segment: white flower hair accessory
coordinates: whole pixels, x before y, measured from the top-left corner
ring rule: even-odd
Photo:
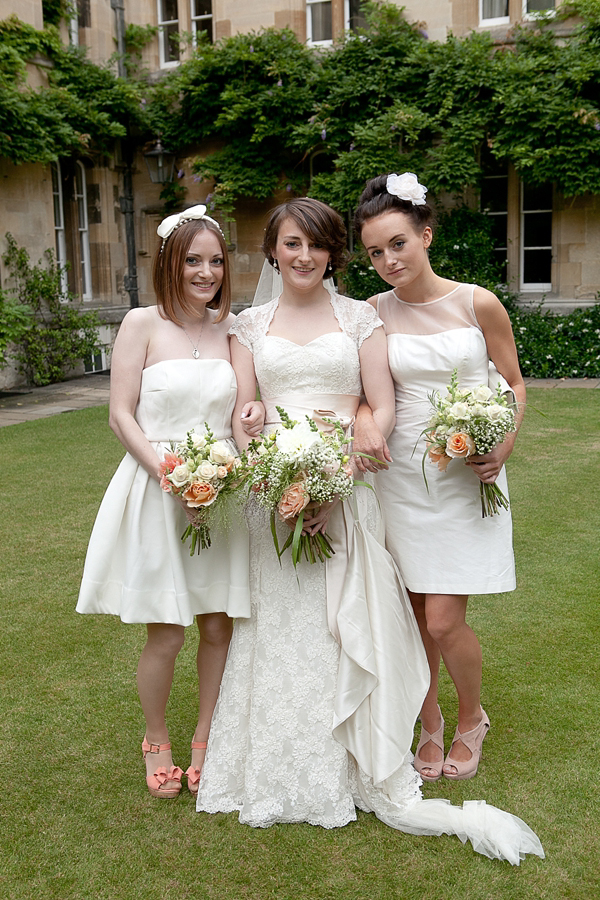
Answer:
[[[179,213],[167,217],[161,222],[157,228],[157,235],[163,239],[163,245],[172,232],[186,222],[197,219],[204,219],[216,225],[220,233],[223,234],[218,222],[206,214],[206,205],[200,204],[189,208]]]
[[[415,174],[410,172],[406,172],[400,175],[391,174],[387,177],[386,188],[388,193],[396,196],[417,206],[426,205],[426,200],[425,195],[427,192],[427,188],[420,184]]]

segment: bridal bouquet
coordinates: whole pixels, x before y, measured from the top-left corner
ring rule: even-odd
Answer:
[[[222,513],[222,500],[238,491],[244,483],[246,476],[245,470],[239,457],[232,454],[225,443],[216,439],[206,422],[204,435],[193,430],[188,431],[185,441],[171,445],[171,450],[166,452],[160,466],[161,481],[160,486],[164,491],[183,498],[190,508],[197,510],[194,520],[186,528],[181,538],[184,542],[191,538],[190,556],[211,546],[210,525],[218,510]]]
[[[310,535],[302,533],[305,511],[315,511],[321,505],[338,497],[343,500],[352,494],[354,482],[347,448],[349,441],[339,421],[325,419],[334,429],[329,433],[320,431],[314,421],[308,417],[302,422],[293,421],[281,407],[277,407],[282,423],[281,430],[251,442],[247,452],[247,460],[250,471],[250,488],[258,502],[271,511],[271,529],[276,551],[280,559],[284,552],[291,547],[292,559],[295,568],[303,555],[310,564],[330,558],[334,552],[329,539],[325,533]],[[279,546],[276,530],[276,515],[294,526],[282,547]]]
[[[495,395],[488,386],[481,385],[470,390],[460,390],[458,383],[457,370],[454,368],[446,397],[441,397],[438,391],[428,395],[433,408],[433,413],[426,428],[423,432],[427,445],[423,458],[423,473],[427,484],[424,464],[427,457],[444,472],[452,459],[488,453],[497,445],[503,442],[507,434],[515,430],[515,417],[513,409],[509,406],[499,387]],[[482,517],[493,515],[499,512],[500,508],[508,509],[509,501],[497,485],[480,482]]]

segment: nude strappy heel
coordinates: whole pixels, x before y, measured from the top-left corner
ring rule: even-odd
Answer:
[[[479,724],[469,732],[460,733],[457,726],[452,745],[460,740],[471,752],[471,758],[465,762],[450,758],[451,748],[444,764],[455,768],[456,773],[447,773],[443,768],[443,776],[450,780],[468,780],[476,775],[482,752],[482,743],[490,727],[490,721],[485,711],[481,707],[482,718]]]
[[[444,763],[444,728],[445,724],[439,705],[438,707],[441,723],[439,727],[434,733],[429,733],[421,723],[421,733],[414,760],[413,765],[416,770],[424,781],[433,782],[439,780],[442,776],[442,767]],[[429,740],[441,750],[442,758],[438,761],[433,761],[427,762],[421,759],[419,755],[419,751]],[[438,775],[429,775],[423,774],[423,769],[429,769],[433,771],[439,771]]]

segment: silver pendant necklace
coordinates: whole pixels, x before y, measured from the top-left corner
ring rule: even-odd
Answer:
[[[192,355],[194,359],[198,359],[200,355],[198,348],[203,332],[204,324],[206,313],[202,320],[202,324],[198,338],[195,345],[193,341],[186,329],[183,325],[181,326],[192,347]]]

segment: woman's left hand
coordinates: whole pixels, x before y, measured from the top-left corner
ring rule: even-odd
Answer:
[[[493,450],[486,454],[478,455],[474,455],[465,460],[466,464],[470,466],[478,477],[482,482],[491,484],[495,482],[502,468],[512,451],[515,440],[509,437],[503,443],[496,446]]]
[[[329,518],[334,508],[340,502],[337,496],[334,500],[321,504],[321,506],[314,509],[310,506],[306,508],[303,523],[303,532],[309,535],[313,535],[319,532],[325,533]]]
[[[261,401],[256,401],[247,402],[243,407],[240,416],[242,427],[245,433],[253,437],[259,436],[263,428],[266,416],[264,406]]]

